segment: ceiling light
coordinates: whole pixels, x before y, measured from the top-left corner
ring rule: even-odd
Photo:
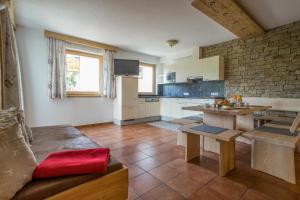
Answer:
[[[165,43],[171,47],[172,47],[178,43],[179,41],[175,39],[169,39],[171,40],[167,40]]]

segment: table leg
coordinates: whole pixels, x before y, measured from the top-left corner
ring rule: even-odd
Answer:
[[[190,133],[186,133],[187,141],[185,151],[185,161],[187,162],[199,156],[200,156],[200,135],[198,135]]]
[[[211,113],[204,113],[204,115],[203,122],[208,125],[224,128],[228,129],[232,129],[232,130],[236,128],[236,116],[232,115],[223,115]],[[215,139],[207,137],[204,137],[204,150],[220,154],[219,144]]]
[[[252,112],[251,114],[245,115],[238,115],[236,119],[236,129],[244,131],[250,131],[254,129],[255,128],[254,125],[254,116]]]
[[[235,168],[235,141],[233,140],[229,142],[227,142],[219,141],[220,148],[219,161],[219,176],[224,176],[230,171]]]

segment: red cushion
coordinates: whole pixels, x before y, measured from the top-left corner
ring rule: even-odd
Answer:
[[[106,173],[110,157],[108,148],[94,148],[96,149],[73,150],[69,151],[57,152],[49,154],[36,168],[33,174],[33,178],[37,179],[44,178],[56,177],[70,175],[93,174],[101,174]]]

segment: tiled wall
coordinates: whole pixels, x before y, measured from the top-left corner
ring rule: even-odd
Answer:
[[[159,84],[158,87],[158,95],[163,96],[180,97],[184,97],[184,93],[189,93],[188,97],[211,97],[211,93],[218,93],[218,95],[216,96],[223,97],[224,97],[224,81],[199,81],[196,83],[177,83]]]
[[[282,26],[271,30],[262,36],[251,38],[244,40],[234,40],[203,48],[203,56],[208,57],[216,55],[223,55],[225,59],[225,95],[228,96],[237,92],[247,97],[272,97],[300,98],[300,21],[294,23]]]

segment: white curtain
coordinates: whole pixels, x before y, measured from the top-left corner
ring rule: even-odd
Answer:
[[[49,75],[49,95],[51,99],[62,99],[66,97],[66,56],[65,52],[66,46],[66,42],[52,38],[48,38],[48,53]]]
[[[116,88],[114,72],[113,53],[112,51],[106,50],[105,51],[104,55],[103,68],[103,79],[104,77],[103,84],[103,92],[104,96],[108,98],[113,99],[116,97]]]
[[[1,0],[0,3],[1,33],[1,39],[2,61],[1,65],[2,81],[2,106],[4,109],[12,107],[16,107],[23,110],[23,97],[22,88],[21,73],[16,41],[12,23],[10,19],[9,10],[7,6],[7,1]]]

